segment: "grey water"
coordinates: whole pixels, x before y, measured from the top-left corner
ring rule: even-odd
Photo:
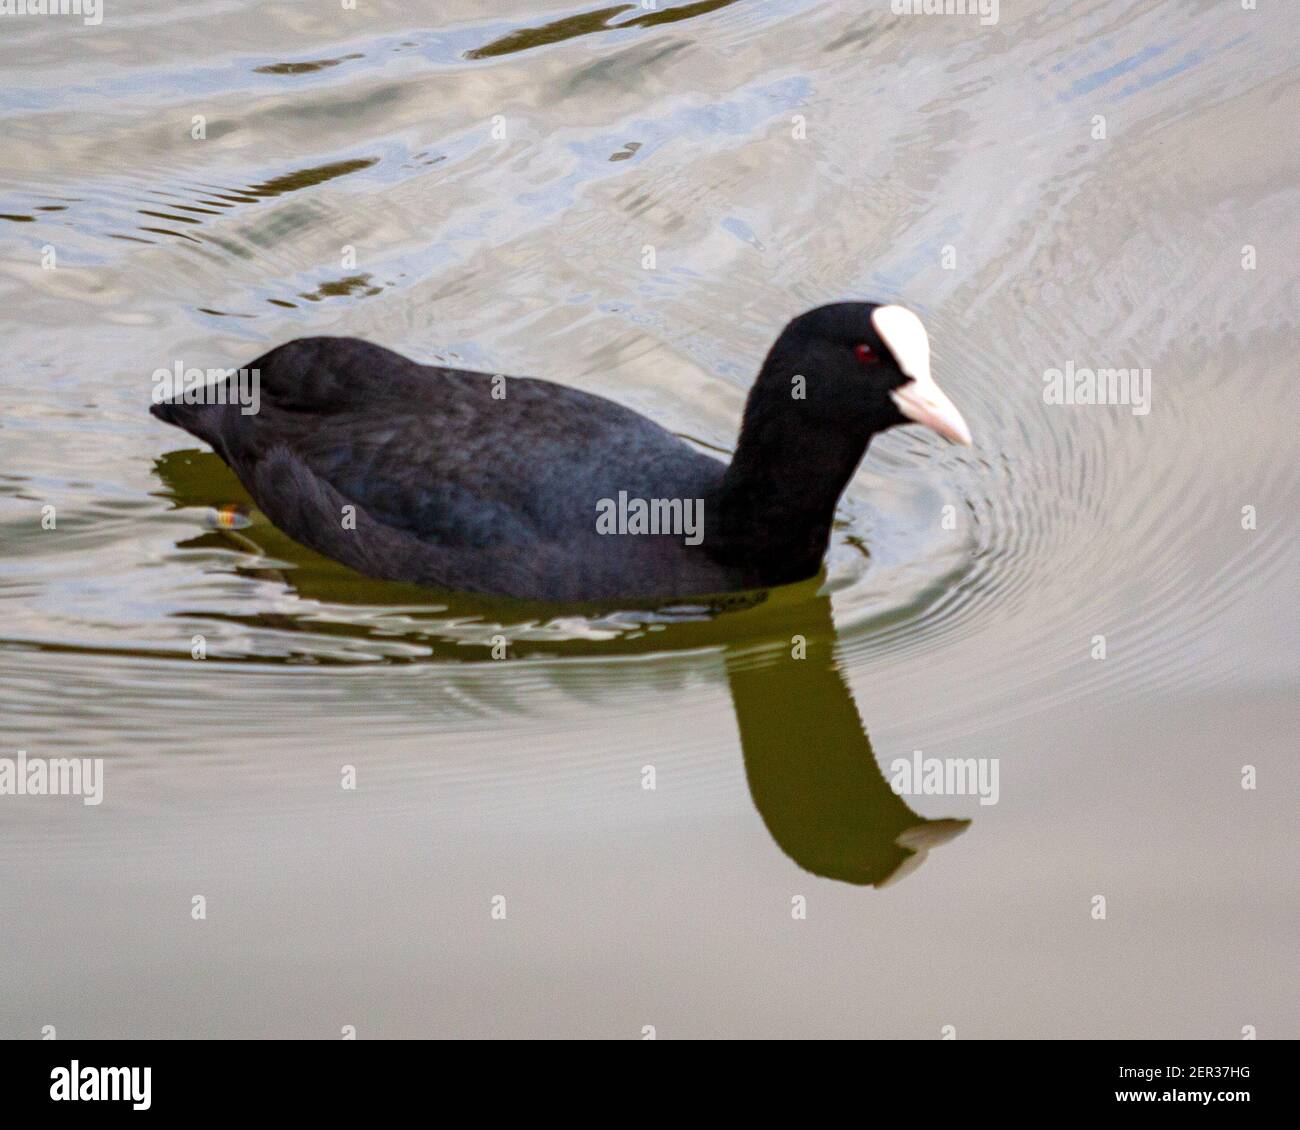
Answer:
[[[1300,1036],[1298,788],[1296,326],[1300,300],[1300,7],[1263,0],[1003,0],[993,25],[972,16],[895,15],[887,1],[727,0],[598,6],[576,0],[366,0],[360,5],[104,0],[103,19],[0,16],[0,759],[100,759],[103,798],[0,794],[0,1037],[128,1037],[552,1036],[1209,1037]],[[275,344],[306,334],[356,334],[425,361],[560,380],[626,403],[712,451],[731,450],[748,384],[781,325],[805,308],[846,297],[905,303],[926,319],[941,382],[976,433],[972,450],[910,428],[876,440],[846,496],[822,577],[725,606],[568,610],[374,583],[306,551],[270,526],[214,454],[147,414],[157,369],[244,365]],[[915,754],[998,765],[997,803],[967,795],[897,794],[890,781]],[[1147,404],[1056,403],[1049,374],[1118,368],[1149,373]]]

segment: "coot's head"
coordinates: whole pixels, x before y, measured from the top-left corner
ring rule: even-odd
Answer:
[[[790,396],[828,426],[841,428],[851,423],[872,433],[899,424],[920,423],[955,443],[971,445],[971,434],[961,414],[934,381],[931,374],[928,336],[918,315],[901,306],[849,302],[820,307],[793,320],[776,341],[761,377],[765,397]]]

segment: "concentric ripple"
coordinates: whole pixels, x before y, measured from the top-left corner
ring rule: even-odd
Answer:
[[[104,57],[130,54],[129,71],[90,67],[76,80],[43,29],[24,27],[4,118],[14,153],[0,173],[1,284],[11,321],[0,477],[0,708],[19,734],[44,733],[69,687],[103,685],[104,704],[139,680],[159,693],[136,702],[141,741],[181,741],[175,721],[150,720],[173,686],[190,687],[190,721],[238,736],[225,695],[326,701],[381,733],[479,724],[503,709],[540,723],[547,695],[634,711],[703,685],[720,694],[726,662],[773,662],[830,599],[837,655],[848,677],[886,701],[925,678],[951,688],[926,714],[935,735],[1037,711],[1105,688],[1121,698],[1191,679],[1212,686],[1250,674],[1216,654],[1216,633],[1254,631],[1238,602],[1283,588],[1286,542],[1242,527],[1242,507],[1255,507],[1263,534],[1296,496],[1296,463],[1272,405],[1286,398],[1295,293],[1284,272],[1242,271],[1239,245],[1279,232],[1295,251],[1294,191],[1276,147],[1248,138],[1241,166],[1207,167],[1207,140],[1293,102],[1282,40],[1216,13],[1170,31],[1164,4],[1104,4],[1105,44],[1069,49],[1064,15],[1004,13],[1005,37],[972,37],[954,20],[901,22],[885,9],[722,1],[661,7],[547,5],[490,19],[457,2],[430,29],[383,5],[364,26],[268,10],[258,51],[229,49],[233,13],[181,16],[99,36]],[[557,379],[612,396],[725,455],[750,381],[773,334],[798,309],[850,294],[909,303],[928,320],[939,378],[973,425],[978,447],[959,451],[911,429],[879,439],[843,500],[824,578],[718,607],[560,609],[476,600],[370,583],[293,545],[256,514],[238,531],[213,522],[220,507],[247,499],[220,462],[146,416],[152,371],[176,363],[231,366],[302,332],[358,333],[418,357]],[[1066,364],[1150,369],[1152,410],[1044,403],[1043,373]],[[58,743],[98,742],[112,727],[88,691]],[[407,711],[374,672],[428,692],[428,712]],[[273,740],[291,741],[303,719],[273,710],[258,723]],[[1128,123],[1104,145],[1088,140],[1095,113]],[[79,115],[87,99],[112,108],[91,129]],[[1260,677],[1284,665],[1264,648]]]

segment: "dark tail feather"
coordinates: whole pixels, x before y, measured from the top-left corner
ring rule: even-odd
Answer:
[[[150,410],[151,414],[164,422],[189,429],[188,416],[184,413],[185,405],[175,402],[159,402],[151,405]]]
[[[178,401],[165,401],[150,405],[150,411],[156,418],[180,428],[210,444],[225,458],[226,454],[221,435],[225,406],[220,405],[188,404]]]

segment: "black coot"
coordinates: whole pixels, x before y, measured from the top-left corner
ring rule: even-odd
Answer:
[[[955,442],[971,443],[966,423],[930,376],[928,339],[918,316],[899,306],[844,302],[810,311],[791,322],[776,341],[750,392],[734,459],[729,466],[698,451],[654,422],[607,399],[550,382],[420,365],[381,347],[353,338],[306,338],[276,348],[248,366],[260,374],[260,409],[245,415],[232,396],[204,389],[201,403],[163,402],[151,411],[214,446],[273,524],[309,547],[372,577],[521,598],[558,601],[684,597],[779,585],[815,575],[827,546],[836,503],[875,433],[908,421],[926,424]]]

